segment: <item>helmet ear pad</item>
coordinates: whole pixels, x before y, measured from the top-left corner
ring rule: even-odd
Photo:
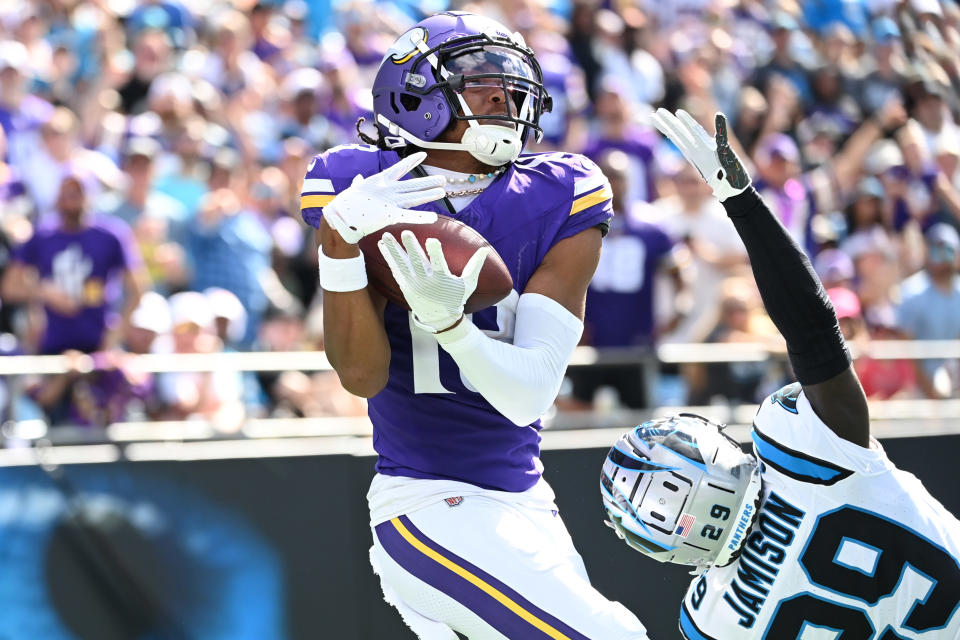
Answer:
[[[391,120],[406,122],[405,128],[424,140],[432,141],[438,138],[449,126],[454,119],[449,106],[442,92],[436,89],[426,94],[419,94],[413,91],[402,91],[384,87],[374,88],[374,100],[380,104],[384,104]]]

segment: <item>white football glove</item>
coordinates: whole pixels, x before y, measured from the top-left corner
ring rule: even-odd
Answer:
[[[652,120],[657,129],[674,143],[686,158],[699,172],[712,189],[714,194],[721,202],[746,190],[750,184],[750,178],[736,154],[729,146],[725,116],[721,113],[716,113],[716,139],[705,131],[703,127],[688,113],[680,108],[675,115],[660,107],[652,116]]]
[[[324,207],[324,217],[346,242],[354,245],[365,236],[397,223],[413,223],[428,224],[437,221],[437,213],[411,210],[406,208],[437,200],[445,196],[444,176],[429,176],[405,180],[399,180],[425,159],[426,152],[418,152],[407,157],[377,174],[368,177],[356,176],[349,187],[334,197],[332,201]]]
[[[389,232],[383,234],[378,246],[413,313],[414,321],[425,330],[434,333],[450,328],[462,317],[465,303],[476,289],[478,278],[489,249],[485,247],[478,249],[467,263],[460,277],[451,273],[444,257],[440,241],[435,238],[428,238],[425,243],[428,259],[412,231],[406,230],[401,233],[403,248]]]

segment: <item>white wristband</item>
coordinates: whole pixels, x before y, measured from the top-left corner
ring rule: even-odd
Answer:
[[[333,292],[349,292],[363,289],[367,286],[368,282],[364,258],[362,253],[356,257],[343,259],[330,258],[323,253],[322,247],[318,247],[319,282],[322,289]]]

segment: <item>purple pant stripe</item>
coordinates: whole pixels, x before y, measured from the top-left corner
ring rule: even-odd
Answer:
[[[453,598],[480,617],[498,631],[511,640],[543,640],[551,637],[506,607],[480,588],[432,559],[410,544],[390,521],[376,525],[376,533],[381,545],[394,560],[408,572]],[[428,538],[405,516],[400,516],[400,520],[410,533],[426,546],[461,567],[497,590],[529,613],[572,640],[590,640],[585,636],[536,606],[501,581]]]

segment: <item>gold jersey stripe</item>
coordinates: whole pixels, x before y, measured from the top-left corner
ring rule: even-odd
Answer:
[[[331,194],[329,195],[307,195],[301,196],[301,209],[314,208],[320,208],[325,206],[331,202],[336,195]]]
[[[575,214],[587,208],[605,201],[613,197],[609,188],[605,187],[596,191],[574,200],[569,215]]]

